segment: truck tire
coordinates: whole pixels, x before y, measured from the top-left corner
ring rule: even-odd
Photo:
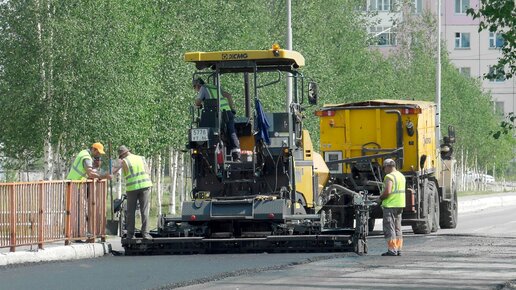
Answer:
[[[430,234],[433,228],[433,223],[435,216],[434,217],[435,203],[435,199],[433,195],[434,190],[432,188],[429,181],[425,181],[424,187],[424,195],[427,199],[428,207],[428,211],[424,221],[420,222],[416,222],[416,223],[412,225],[413,232],[416,234]],[[435,188],[435,186],[432,187]]]
[[[439,196],[437,190],[437,189],[434,185],[433,197],[434,195],[434,203],[433,220],[431,232],[437,232],[439,228],[440,220],[440,209]]]
[[[375,224],[375,219],[373,218],[369,218],[368,221],[368,232],[370,233],[374,230]]]
[[[453,190],[454,195],[451,201],[443,201],[440,206],[440,227],[443,229],[452,229],[456,228],[458,219],[458,210],[457,193],[454,185],[454,192]]]

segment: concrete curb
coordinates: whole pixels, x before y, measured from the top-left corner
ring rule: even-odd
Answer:
[[[111,252],[111,245],[106,242],[101,243],[94,243],[75,245],[53,247],[37,251],[38,252],[23,251],[11,253],[4,253],[0,254],[0,266],[6,266],[15,264],[28,263],[48,262],[55,261],[73,260],[80,259],[100,257]]]
[[[512,194],[513,195],[491,196],[487,196],[476,198],[464,200],[459,199],[459,203],[458,207],[459,213],[465,213],[478,211],[493,207],[500,207],[514,205],[516,204],[516,195]]]

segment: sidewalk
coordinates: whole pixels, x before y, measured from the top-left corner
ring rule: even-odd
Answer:
[[[516,192],[509,192],[505,193],[501,193],[481,195],[474,195],[459,197],[459,213],[464,213],[478,211],[489,208],[494,207],[500,207],[512,205],[516,205]]]
[[[58,261],[92,258],[104,256],[112,251],[111,243],[108,240],[107,242],[91,243],[79,243],[66,246],[65,247],[64,242],[58,242],[45,244],[44,249],[39,250],[36,245],[31,247],[29,246],[17,247],[16,252],[8,252],[8,248],[1,249],[0,256],[0,267],[16,264]]]
[[[120,242],[120,238],[116,236],[108,236],[107,241],[103,243],[95,243],[73,244],[69,246],[63,246],[64,242],[45,244],[45,249],[41,250],[37,250],[37,245],[31,247],[22,247],[18,248],[17,252],[11,253],[6,249],[0,249],[0,267],[16,264],[25,263],[32,263],[56,261],[70,260],[100,257],[112,253],[122,253],[123,249]],[[459,213],[473,212],[478,211],[492,207],[502,207],[516,204],[516,192],[494,194],[478,195],[459,197]]]

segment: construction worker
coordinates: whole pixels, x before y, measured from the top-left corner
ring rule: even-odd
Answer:
[[[232,97],[229,93],[222,91],[222,96],[220,96],[220,102],[219,106],[222,113],[225,121],[227,133],[229,140],[229,147],[232,157],[234,161],[240,161],[241,152],[239,140],[236,133],[235,126],[234,117],[236,113]],[[217,99],[218,91],[216,86],[208,84],[206,84],[202,78],[195,78],[192,83],[194,89],[197,93],[197,97],[195,99],[195,104],[197,107],[201,107],[204,100],[209,99]]]
[[[396,169],[396,162],[392,159],[385,159],[383,163],[383,168],[385,173],[384,182],[384,190],[380,196],[381,204],[383,211],[383,226],[384,236],[387,242],[387,252],[383,253],[382,256],[397,256],[401,255],[401,249],[403,244],[403,240],[401,228],[401,222],[403,209],[405,206],[405,192],[406,180],[403,174]]]
[[[102,161],[101,157],[94,157],[93,160],[93,169],[97,171],[98,173],[102,172]]]
[[[142,220],[141,233],[143,239],[152,239],[152,237],[149,233],[148,225],[148,221],[150,206],[150,194],[152,183],[144,157],[132,154],[126,146],[123,145],[119,147],[118,151],[121,167],[116,168],[113,172],[115,175],[122,167],[122,169],[126,184],[127,206],[126,224],[127,228],[127,232],[126,239],[135,239],[135,214],[138,201]]]
[[[82,180],[98,178],[101,179],[109,179],[112,177],[107,173],[102,175],[94,169],[93,164],[93,158],[97,158],[105,154],[103,144],[99,143],[95,143],[91,145],[90,149],[86,149],[79,152],[79,154],[77,155],[67,176],[67,180]]]
[[[80,151],[76,157],[67,176],[67,180],[82,181],[89,179],[111,179],[111,177],[108,173],[101,175],[99,171],[96,169],[96,165],[93,160],[94,157],[96,159],[105,154],[103,144],[99,143],[93,143],[90,148]],[[86,195],[80,195],[81,190],[78,190],[77,206],[77,229],[83,234],[87,236],[91,233],[91,224],[89,224],[89,213],[90,215],[89,203],[90,193],[93,191],[89,184],[86,188]],[[74,242],[82,242],[82,239],[75,239]],[[85,233],[82,233],[83,226],[86,226]],[[84,220],[86,224],[83,223]]]

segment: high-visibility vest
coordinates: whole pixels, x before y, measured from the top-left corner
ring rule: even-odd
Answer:
[[[126,191],[132,191],[153,186],[150,177],[145,170],[144,161],[142,156],[132,154],[127,156],[124,160],[127,166],[127,171],[124,171],[124,175],[126,182]]]
[[[218,91],[216,86],[208,84],[205,84],[204,86],[207,90],[209,94],[210,99],[217,99]],[[222,94],[220,97],[220,102],[219,104],[220,110],[224,111],[231,111],[228,100]]]
[[[84,166],[84,160],[92,160],[92,158],[89,151],[85,149],[85,150],[80,151],[79,153],[72,164],[72,166],[67,176],[68,181],[69,180],[86,180],[87,178],[86,168]]]
[[[391,180],[393,184],[392,187],[392,191],[386,199],[382,201],[382,207],[389,208],[405,208],[405,202],[406,180],[404,175],[400,171],[396,171],[386,175],[384,178],[384,183],[385,185],[387,180]]]

